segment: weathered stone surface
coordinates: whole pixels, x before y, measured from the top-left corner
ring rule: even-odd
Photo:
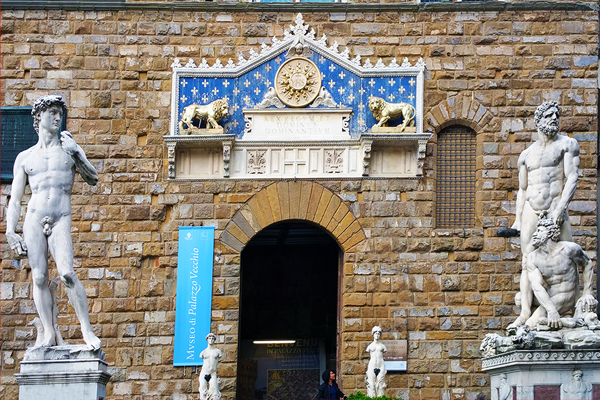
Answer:
[[[343,248],[342,300],[360,305],[345,305],[340,314],[341,381],[346,394],[364,388],[362,350],[369,340],[369,331],[376,323],[400,337],[410,337],[409,372],[389,375],[387,394],[408,398],[441,398],[446,391],[455,398],[491,398],[486,374],[476,374],[479,355],[472,345],[486,333],[500,331],[515,319],[514,301],[521,264],[518,246],[511,239],[495,237],[495,229],[511,226],[518,178],[514,175],[517,156],[534,137],[533,112],[540,102],[553,97],[566,107],[561,130],[578,139],[581,149],[580,184],[569,210],[576,240],[586,251],[595,250],[596,142],[597,79],[597,12],[558,13],[491,11],[390,13],[380,12],[302,13],[319,38],[324,33],[355,55],[382,57],[385,63],[407,57],[413,64],[421,55],[426,63],[423,129],[435,134],[428,145],[422,180],[380,179],[309,181],[172,182],[167,180],[163,137],[168,131],[170,112],[170,64],[175,57],[213,62],[257,50],[293,23],[294,13],[259,12],[194,12],[165,10],[142,13],[135,11],[2,11],[2,106],[27,106],[42,92],[65,92],[70,107],[68,124],[100,172],[101,191],[88,192],[78,181],[74,188],[74,231],[76,271],[93,297],[90,306],[108,357],[117,372],[108,386],[107,397],[185,398],[197,393],[197,381],[172,368],[172,344],[163,338],[172,336],[179,225],[201,224],[216,228],[213,310],[213,321],[222,324],[224,342],[237,347],[237,326],[228,326],[239,318],[239,276],[243,263],[239,253],[256,232],[286,218],[311,221],[324,227]],[[458,123],[477,132],[476,231],[435,229],[436,142],[441,128]],[[23,355],[30,331],[20,329],[35,312],[26,284],[31,276],[15,268],[2,242],[2,381],[5,398],[17,398],[13,373]],[[236,352],[222,362],[224,395],[235,397]],[[73,310],[61,310],[61,322],[73,336],[78,335]],[[2,204],[6,204],[10,185],[2,184]]]

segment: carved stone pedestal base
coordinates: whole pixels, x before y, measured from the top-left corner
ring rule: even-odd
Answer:
[[[216,135],[223,134],[224,130],[222,127],[218,127],[220,128],[197,128],[185,129],[182,133],[182,135]]]
[[[373,126],[371,130],[371,133],[388,133],[386,134],[393,133],[415,133],[416,131],[416,127],[406,127],[402,130],[401,127],[383,127]]]
[[[15,375],[19,384],[19,400],[97,400],[106,398],[106,384],[111,376],[107,371],[107,365],[104,352],[100,349],[96,350],[88,350],[86,345],[62,346],[32,348],[28,349],[21,364],[20,373]]]
[[[600,350],[516,350],[516,351],[482,359],[482,370],[489,373],[491,377],[491,400],[497,400],[594,400],[600,398]]]

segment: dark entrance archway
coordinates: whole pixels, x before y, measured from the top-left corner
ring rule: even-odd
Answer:
[[[287,221],[274,224],[256,234],[245,247],[241,254],[240,320],[237,391],[237,400],[264,399],[268,398],[298,400],[314,398],[320,379],[321,372],[327,368],[335,369],[336,361],[339,285],[342,252],[335,240],[323,229],[315,225],[300,221]],[[295,342],[283,344],[276,342],[282,340]]]

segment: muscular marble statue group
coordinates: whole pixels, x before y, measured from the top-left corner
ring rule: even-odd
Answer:
[[[535,122],[538,128],[538,140],[520,154],[518,162],[519,176],[519,190],[517,196],[517,211],[513,228],[520,231],[523,267],[520,283],[520,295],[521,312],[519,316],[509,328],[514,329],[523,324],[534,327],[542,320],[551,328],[562,328],[561,317],[572,314],[579,296],[579,283],[578,266],[582,266],[584,282],[582,305],[585,312],[592,312],[598,303],[592,294],[593,267],[591,262],[581,247],[571,241],[571,227],[567,210],[576,190],[580,159],[577,140],[564,135],[558,135],[560,110],[556,101],[548,101],[539,106],[535,113]],[[540,305],[532,312],[533,303]]]
[[[598,303],[592,292],[593,282],[593,263],[583,249],[572,241],[571,227],[567,208],[574,195],[578,179],[579,147],[576,140],[567,136],[558,134],[560,111],[556,101],[548,101],[539,106],[535,113],[535,122],[538,129],[537,140],[520,154],[518,161],[519,183],[516,205],[516,218],[512,228],[520,233],[522,257],[522,268],[519,293],[515,296],[515,303],[522,308],[518,317],[506,330],[511,337],[504,338],[497,334],[488,334],[480,347],[485,357],[527,346],[533,347],[537,341],[562,341],[563,335],[554,337],[536,332],[583,327],[593,330],[600,328],[595,311]],[[581,336],[579,347],[600,345],[600,335],[578,332],[570,337]],[[579,267],[583,274],[583,288],[580,287]]]
[[[538,139],[521,154],[518,161],[519,177],[519,190],[517,196],[517,209],[515,222],[512,227],[520,231],[522,255],[522,272],[520,284],[520,295],[521,314],[508,329],[513,329],[525,323],[532,329],[539,323],[545,323],[549,328],[560,329],[563,325],[562,317],[572,317],[580,293],[578,267],[583,267],[583,295],[580,302],[584,312],[593,312],[598,304],[592,293],[593,266],[590,259],[580,246],[571,241],[571,227],[567,210],[576,190],[580,159],[577,140],[564,135],[558,135],[560,110],[556,101],[548,101],[539,106],[535,113],[535,122],[538,128]],[[531,310],[533,305],[537,305],[535,311]]]

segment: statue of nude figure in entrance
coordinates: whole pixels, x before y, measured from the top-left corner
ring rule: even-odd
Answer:
[[[382,330],[378,325],[372,328],[372,334],[374,338],[373,342],[366,347],[366,351],[370,353],[370,358],[367,370],[367,396],[372,397],[380,397],[385,395],[386,384],[385,383],[386,370],[383,358],[383,353],[387,351],[385,345],[380,341]]]
[[[206,337],[208,344],[207,348],[200,353],[200,357],[203,359],[203,363],[199,378],[200,388],[200,399],[221,400],[220,381],[217,376],[217,366],[219,361],[223,356],[222,351],[214,346],[216,339],[216,335],[213,333],[209,333]]]
[[[48,251],[52,255],[57,267],[59,277],[65,285],[69,299],[80,322],[84,341],[90,349],[100,349],[101,341],[94,333],[90,323],[88,305],[85,290],[73,269],[73,245],[71,235],[71,202],[70,197],[74,183],[75,172],[78,171],[88,184],[95,185],[98,180],[97,172],[87,159],[85,154],[68,131],[59,132],[62,118],[66,111],[66,104],[61,96],[49,95],[36,99],[32,111],[34,125],[39,137],[37,144],[19,154],[15,160],[11,196],[7,210],[7,225],[6,236],[11,249],[21,256],[27,255],[31,267],[33,282],[33,298],[43,327],[44,337],[38,344],[44,348],[58,344],[53,321],[53,301],[49,286]],[[21,203],[27,182],[31,188],[31,195],[24,220],[22,237],[15,232],[21,209]]]

